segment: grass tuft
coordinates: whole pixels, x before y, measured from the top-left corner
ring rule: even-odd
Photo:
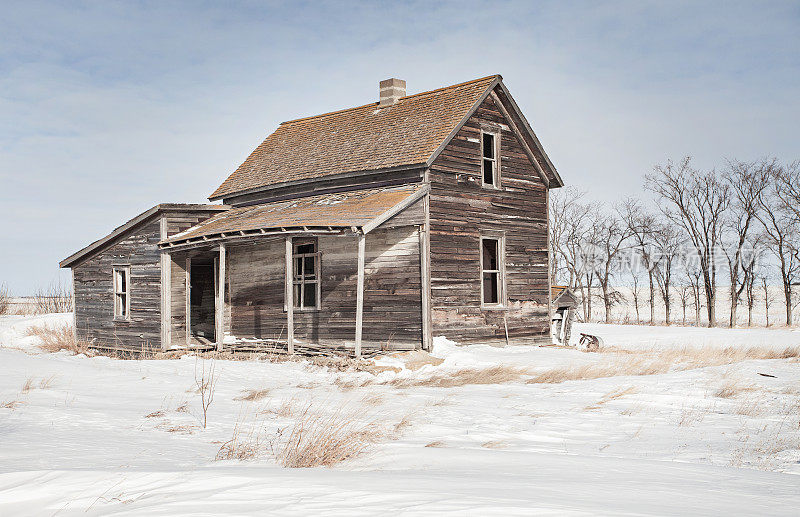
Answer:
[[[243,392],[243,395],[235,398],[234,400],[241,401],[247,401],[251,402],[261,400],[265,398],[269,395],[270,391],[269,389],[250,389]]]
[[[33,326],[28,331],[28,335],[38,337],[40,340],[39,348],[49,353],[54,353],[62,350],[66,350],[75,354],[88,353],[89,349],[87,342],[76,342],[72,325],[50,326],[44,326]]]
[[[347,414],[340,408],[327,413],[308,404],[302,411],[288,432],[281,430],[272,444],[273,453],[280,464],[289,468],[302,468],[323,466],[329,467],[360,455],[365,452],[370,446],[385,435],[374,423],[363,423],[354,416]]]

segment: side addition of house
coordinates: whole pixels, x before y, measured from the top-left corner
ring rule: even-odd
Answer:
[[[374,350],[429,349],[434,335],[465,343],[551,343],[551,289],[548,272],[548,189],[562,186],[562,181],[499,75],[425,92],[406,96],[405,82],[394,78],[380,82],[379,101],[354,108],[283,122],[209,197],[210,205],[158,204],[60,263],[73,272],[76,337],[101,348],[137,351],[189,346],[235,350],[280,347],[286,350],[332,348],[359,355]]]

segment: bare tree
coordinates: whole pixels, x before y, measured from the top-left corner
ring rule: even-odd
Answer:
[[[633,282],[631,291],[634,304],[636,317],[636,321],[637,325],[641,324],[640,310],[640,306],[641,288],[639,284],[639,276],[638,272],[635,268],[631,268],[631,277]]]
[[[652,259],[654,275],[656,279],[661,294],[665,309],[665,322],[668,326],[671,322],[671,292],[674,266],[677,259],[683,246],[683,241],[681,233],[673,226],[669,225],[664,225],[657,228],[655,232],[656,237],[655,242],[655,247],[656,251]]]
[[[686,272],[689,282],[692,295],[692,304],[695,310],[695,322],[696,326],[701,326],[702,295],[701,291],[702,289],[702,284],[700,280],[702,274],[699,269],[693,269]]]
[[[768,169],[762,164],[730,160],[724,177],[731,194],[732,200],[724,221],[725,237],[722,248],[728,263],[730,298],[730,312],[729,325],[732,329],[736,324],[738,303],[747,285],[748,278],[747,266],[753,264],[748,260],[754,255],[749,234],[753,231],[760,206],[759,200],[769,181]]]
[[[800,221],[800,161],[796,161],[785,166],[778,168],[774,175],[776,186],[775,193],[781,201],[784,208],[793,214],[793,218],[795,222]]]
[[[717,249],[722,237],[723,225],[723,216],[729,204],[728,186],[715,171],[705,172],[698,171],[691,166],[691,157],[686,157],[677,163],[669,161],[664,165],[656,165],[653,173],[646,176],[645,188],[657,194],[661,199],[661,208],[664,215],[671,221],[682,228],[697,253],[703,280],[703,287],[706,300],[709,327],[716,327],[716,299]]]
[[[597,247],[597,260],[595,264],[597,279],[601,289],[605,313],[605,323],[611,323],[611,308],[621,300],[621,294],[613,288],[611,283],[614,276],[619,270],[620,260],[620,254],[625,248],[631,232],[615,212],[600,217],[596,224],[595,243]]]
[[[760,209],[757,215],[764,229],[767,246],[777,259],[783,287],[785,308],[786,324],[791,326],[793,305],[792,301],[793,285],[797,280],[800,273],[800,223],[797,218],[796,210],[791,198],[786,195],[783,190],[786,186],[785,179],[792,176],[773,160],[765,160],[760,164],[768,173],[770,180],[768,186],[759,197]]]
[[[634,248],[638,254],[642,264],[647,272],[649,288],[648,292],[650,312],[650,324],[653,325],[655,321],[655,281],[652,256],[652,252],[654,245],[653,239],[656,229],[656,217],[644,209],[637,200],[629,198],[623,202],[622,216],[630,232]]]
[[[197,390],[201,397],[201,405],[203,413],[203,428],[207,428],[207,413],[209,408],[213,401],[216,386],[218,379],[215,368],[215,361],[212,359],[208,368],[206,368],[206,363],[205,359],[200,359],[196,358],[195,369],[195,382]],[[200,367],[198,372],[198,363]]]
[[[576,284],[582,295],[582,302],[584,321],[591,321],[592,313],[593,289],[596,285],[597,277],[597,270],[596,265],[600,259],[599,248],[599,236],[601,232],[601,225],[602,217],[598,205],[588,205],[582,213],[582,224],[576,226],[568,241],[569,255],[575,259]]]
[[[766,276],[761,276],[761,283],[764,295],[764,300],[766,323],[766,327],[770,327],[770,320],[769,318],[771,305],[774,299],[769,290],[768,280]]]
[[[565,274],[568,287],[574,287],[578,277],[577,266],[578,261],[577,256],[578,245],[581,240],[580,236],[586,224],[586,216],[588,212],[588,205],[581,202],[586,193],[571,187],[567,187],[550,192],[549,217],[551,268],[550,274],[552,283],[559,283],[560,275]]]
[[[690,286],[681,286],[679,293],[682,310],[682,325],[686,325],[686,312],[689,302],[692,290]]]

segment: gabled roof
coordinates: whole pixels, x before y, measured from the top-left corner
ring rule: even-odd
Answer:
[[[68,268],[106,246],[111,244],[141,224],[146,222],[163,212],[201,212],[224,211],[229,209],[230,207],[223,205],[195,204],[166,203],[157,205],[141,213],[122,225],[113,230],[111,233],[102,238],[97,240],[66,258],[59,263],[60,268]]]
[[[551,300],[554,306],[559,307],[575,307],[578,303],[578,299],[573,291],[568,286],[558,285],[553,285],[551,288]]]
[[[237,169],[208,198],[213,200],[259,190],[264,187],[350,173],[428,166],[478,106],[502,80],[502,76],[494,75],[483,78],[401,98],[394,105],[380,106],[377,102],[353,108],[285,122],[263,141]],[[520,131],[531,131],[525,138],[539,147],[543,167],[553,169],[545,174],[558,177],[527,122],[512,101],[510,107],[522,120]],[[510,98],[506,89],[501,86],[501,92]]]
[[[333,193],[230,209],[161,242],[162,247],[218,240],[226,240],[263,234],[268,230],[288,231],[292,230],[339,229],[359,228],[367,233],[411,205],[427,193],[428,187],[422,184],[413,184],[400,187],[378,188],[338,193]]]

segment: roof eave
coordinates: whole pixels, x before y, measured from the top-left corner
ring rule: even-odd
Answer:
[[[299,185],[316,183],[326,181],[350,177],[366,176],[372,174],[415,169],[424,169],[428,164],[424,162],[399,165],[385,168],[350,171],[333,175],[328,175],[320,177],[309,178],[253,187],[249,189],[218,194],[214,193],[209,197],[209,201],[218,201],[223,199],[247,195]]]
[[[225,205],[186,204],[165,203],[155,206],[143,212],[117,228],[107,235],[95,241],[59,262],[59,268],[69,268],[124,234],[160,213],[171,211],[223,211],[231,208]]]
[[[502,83],[502,76],[497,74],[492,82],[487,86],[485,90],[472,105],[465,115],[451,131],[439,146],[435,150],[425,163],[425,167],[430,167],[437,158],[478,108],[485,100],[497,85]]]

